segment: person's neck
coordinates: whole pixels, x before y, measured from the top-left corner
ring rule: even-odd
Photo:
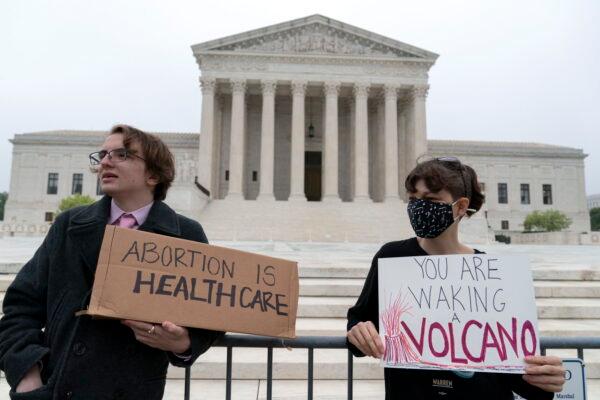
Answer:
[[[135,197],[126,197],[120,198],[112,197],[118,207],[125,212],[131,212],[139,209],[149,204],[153,201],[152,193],[148,195]]]
[[[470,254],[475,251],[461,243],[458,239],[458,223],[449,228],[439,236],[431,239],[418,237],[417,239],[420,245],[428,254],[433,255],[456,254]]]

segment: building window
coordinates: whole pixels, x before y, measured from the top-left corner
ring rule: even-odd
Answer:
[[[521,204],[530,204],[530,188],[529,184],[521,184],[520,186],[520,190]]]
[[[58,190],[58,173],[49,173],[48,175],[47,190],[47,194],[57,194]]]
[[[508,202],[508,194],[507,183],[498,183],[498,203],[501,204],[507,204]]]
[[[54,219],[54,213],[52,212],[45,212],[45,222],[52,222]]]
[[[79,173],[74,173],[73,176],[72,185],[72,189],[71,193],[74,194],[82,194],[83,178],[83,174]]]
[[[551,205],[553,204],[552,195],[552,185],[548,184],[544,184],[543,187],[543,204],[546,205]]]
[[[226,170],[225,173],[225,181],[229,181],[229,170]]]
[[[257,180],[257,171],[252,171],[252,181],[256,182]]]
[[[102,190],[100,178],[98,176],[97,180],[96,193],[96,195],[100,196],[105,194],[104,193]]]
[[[501,223],[501,229],[504,230],[509,230],[509,221],[507,220],[502,220]]]

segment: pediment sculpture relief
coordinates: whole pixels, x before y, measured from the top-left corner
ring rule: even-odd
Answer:
[[[279,53],[325,54],[371,56],[388,56],[418,58],[418,56],[396,48],[337,29],[316,23],[309,25],[271,34],[211,49],[219,51],[241,51]]]

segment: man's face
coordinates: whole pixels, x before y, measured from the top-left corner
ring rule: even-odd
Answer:
[[[136,156],[129,155],[126,160],[119,162],[116,161],[116,157],[111,160],[108,155],[102,159],[98,168],[98,174],[102,190],[106,194],[118,200],[128,198],[144,198],[149,196],[152,198],[153,190],[157,183],[155,178],[150,176],[150,173],[146,170],[145,161],[137,157],[145,158],[138,143],[135,142],[130,145],[130,150],[134,151]],[[107,151],[124,148],[123,139],[123,134],[111,134],[106,139],[101,149]]]

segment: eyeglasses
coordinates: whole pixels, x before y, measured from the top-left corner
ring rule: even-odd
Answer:
[[[443,157],[435,158],[434,160],[441,163],[446,167],[453,170],[457,170],[460,174],[463,184],[464,192],[466,197],[470,199],[470,191],[468,188],[465,177],[463,172],[464,166],[458,158],[449,156],[447,157]]]
[[[119,148],[108,151],[103,150],[92,153],[89,155],[90,163],[93,166],[99,165],[104,158],[108,156],[109,160],[116,163],[122,162],[126,161],[129,157],[135,157],[144,161],[146,160],[134,154],[132,150],[129,150],[125,148]]]

